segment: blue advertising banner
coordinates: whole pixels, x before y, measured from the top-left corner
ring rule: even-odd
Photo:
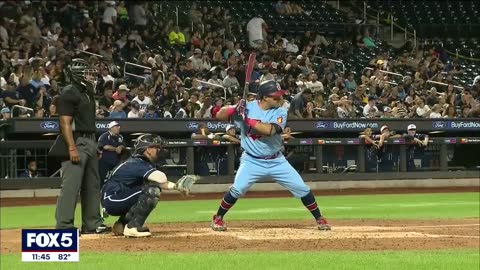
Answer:
[[[419,132],[442,131],[456,132],[459,131],[480,131],[480,119],[476,118],[470,119],[460,119],[450,120],[442,119],[438,120],[428,119],[350,119],[346,120],[336,119],[289,120],[287,124],[293,131],[300,132],[335,132],[358,132],[362,131],[366,128],[371,128],[374,132],[378,132],[383,125],[389,126],[390,130],[405,133],[409,124],[415,124]],[[224,132],[228,122],[212,120],[186,119],[97,119],[96,125],[98,133],[106,131],[108,123],[114,120],[119,122],[122,127],[122,132],[129,133],[137,132],[152,133],[191,133],[197,131],[200,124],[204,123],[211,132]],[[8,123],[12,127],[10,131],[16,133],[35,133],[39,134],[52,132],[54,133],[59,132],[59,126],[58,119],[10,119]]]

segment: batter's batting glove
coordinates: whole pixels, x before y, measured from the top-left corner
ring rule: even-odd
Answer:
[[[242,119],[245,119],[246,115],[245,116],[246,107],[246,103],[245,99],[241,99],[236,106],[235,109],[238,115],[242,117]]]
[[[199,177],[195,175],[185,175],[178,180],[175,185],[175,190],[178,190],[182,195],[187,196],[188,196],[192,186],[193,186],[193,184],[199,180]]]

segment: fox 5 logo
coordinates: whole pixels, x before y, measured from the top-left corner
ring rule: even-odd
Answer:
[[[54,229],[22,229],[22,252],[45,252],[54,251],[73,252],[78,251],[78,230],[72,229],[64,229],[60,230]]]

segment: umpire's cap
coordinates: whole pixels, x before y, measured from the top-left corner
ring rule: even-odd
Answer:
[[[165,140],[163,139],[159,136],[151,134],[144,134],[137,138],[136,142],[134,146],[136,155],[137,154],[142,154],[145,150],[145,149],[153,147],[154,148],[160,148],[166,144]]]
[[[280,85],[276,82],[272,80],[270,80],[261,83],[258,88],[258,94],[259,98],[261,98],[265,96],[275,97],[279,97],[285,95],[286,91],[281,89]]]

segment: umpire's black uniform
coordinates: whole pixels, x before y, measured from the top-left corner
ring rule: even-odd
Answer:
[[[102,233],[107,231],[106,226],[102,224],[102,219],[100,213],[100,185],[98,168],[97,145],[95,138],[96,125],[95,124],[95,116],[96,106],[94,96],[92,91],[88,91],[84,79],[85,70],[89,70],[89,64],[82,59],[73,59],[70,68],[70,73],[76,72],[72,77],[72,84],[65,86],[62,94],[59,98],[57,107],[60,118],[67,116],[72,118],[71,126],[76,149],[81,160],[77,163],[73,163],[69,160],[62,162],[62,188],[57,203],[55,216],[57,229],[74,228],[74,216],[79,192],[81,196],[82,220],[82,233]],[[67,123],[67,127],[62,127],[62,130],[69,127]]]

